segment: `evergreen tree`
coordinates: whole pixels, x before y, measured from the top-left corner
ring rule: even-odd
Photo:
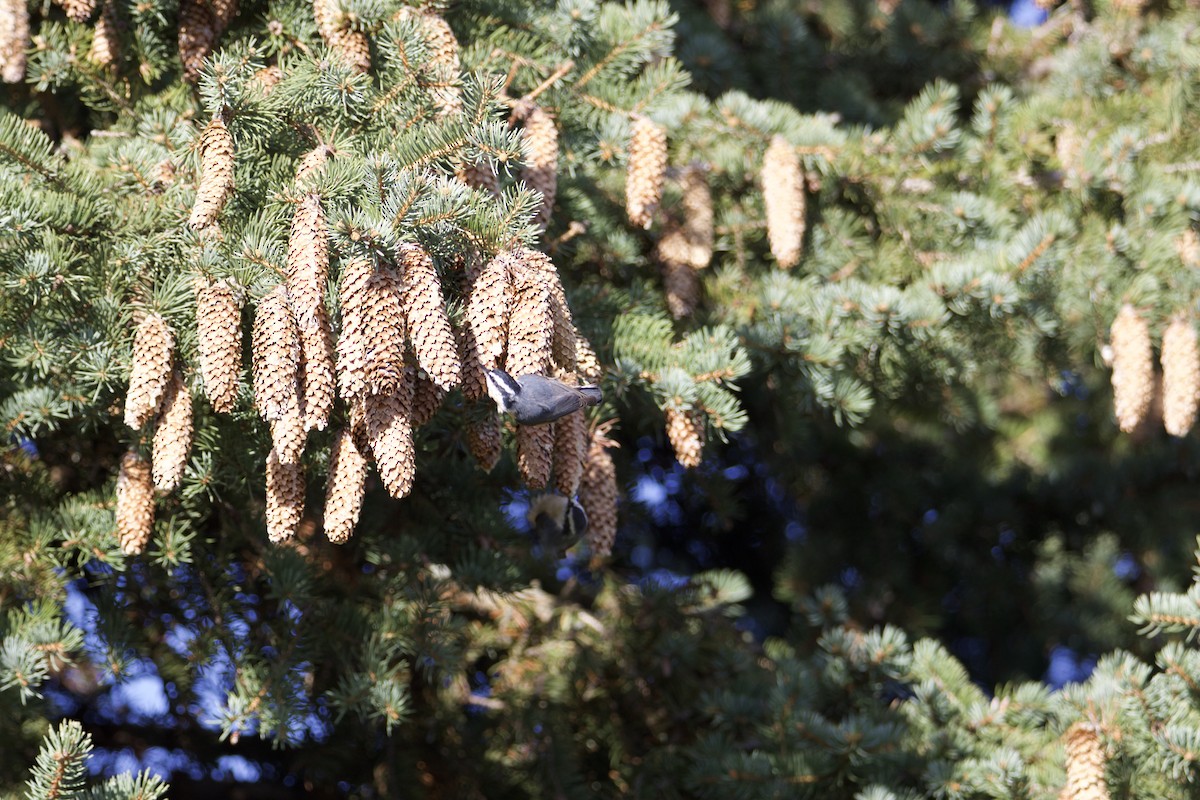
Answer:
[[[1192,478],[1195,474],[1197,235],[1195,9],[1129,2],[1062,5],[1030,31],[968,6],[843,0],[800,9],[789,3],[404,3],[397,0],[67,2],[36,7],[5,4],[0,132],[0,419],[7,434],[0,485],[0,787],[13,796],[161,797],[155,777],[128,774],[125,752],[170,774],[171,796],[216,793],[237,762],[257,779],[240,792],[419,797],[1191,797],[1200,723],[1195,698]],[[538,428],[497,415],[482,376],[494,367],[603,387],[603,404]],[[1055,691],[1042,682],[1051,651],[1100,656],[1091,678]],[[147,714],[124,707],[136,682],[162,681],[166,707]],[[591,523],[580,542],[565,518],[576,494]],[[85,789],[88,754],[106,779]]]

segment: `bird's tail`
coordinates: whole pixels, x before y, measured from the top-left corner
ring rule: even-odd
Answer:
[[[598,386],[590,385],[578,387],[579,392],[585,397],[588,406],[598,405],[602,401],[603,397],[601,390]]]

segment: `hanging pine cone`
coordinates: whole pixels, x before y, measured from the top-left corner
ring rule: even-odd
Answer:
[[[336,386],[331,335],[326,320],[323,326],[313,329],[300,329],[301,354],[299,379],[301,400],[303,407],[303,424],[305,430],[325,430],[333,407]]]
[[[329,145],[322,144],[307,153],[302,157],[296,173],[296,185],[302,189],[307,188],[309,184],[320,168],[326,164],[336,153],[335,149]]]
[[[268,421],[278,420],[286,414],[300,414],[298,375],[300,348],[298,331],[288,303],[286,287],[281,283],[258,303],[252,331],[253,381],[255,404],[261,417]]]
[[[619,494],[614,463],[607,449],[610,444],[601,431],[593,431],[590,439],[582,477],[578,493],[580,503],[588,517],[587,540],[593,558],[602,559],[609,557],[615,539],[617,527],[617,502]]]
[[[491,161],[486,159],[481,161],[460,164],[456,171],[456,177],[463,183],[473,188],[486,190],[494,196],[498,197],[502,194],[498,174]]]
[[[369,394],[363,400],[365,407],[365,426],[380,477],[390,495],[398,499],[407,496],[411,490],[415,473],[415,446],[411,421],[412,385],[405,381],[394,390],[385,394]]]
[[[341,395],[347,401],[365,394],[367,385],[367,360],[370,344],[367,328],[370,293],[369,288],[374,272],[371,262],[367,258],[355,257],[343,263],[338,291],[341,316],[341,329],[336,346],[338,388]]]
[[[324,515],[324,528],[328,540],[339,545],[348,541],[354,530],[360,514],[365,492],[365,482],[367,474],[367,459],[355,445],[353,436],[348,429],[343,429],[335,437],[331,452],[327,482]]]
[[[238,10],[238,0],[209,0],[212,13],[217,34],[219,35],[225,31],[236,15]]]
[[[687,248],[684,260],[691,267],[698,270],[707,267],[712,259],[714,235],[714,214],[712,197],[704,169],[691,167],[684,171],[681,177],[683,226],[682,231]]]
[[[508,343],[505,370],[514,377],[529,374],[546,375],[551,360],[554,320],[549,292],[543,283],[529,276],[519,276],[513,309],[508,326]]]
[[[350,67],[360,72],[365,72],[370,69],[371,63],[369,42],[365,34],[352,28],[348,19],[335,0],[313,0],[314,19],[320,34],[328,47],[335,53]]]
[[[461,91],[458,85],[460,71],[459,46],[453,31],[443,18],[429,10],[417,11],[408,7],[403,7],[397,16],[415,18],[426,42],[429,56],[426,67],[429,73],[429,84],[438,118],[443,118],[461,113],[462,109]]]
[[[121,51],[120,41],[118,32],[115,5],[111,0],[105,0],[102,5],[100,13],[95,22],[93,29],[93,36],[87,57],[89,61],[103,68],[110,68],[117,64]]]
[[[518,469],[526,485],[531,489],[540,490],[545,488],[550,478],[555,440],[553,424],[533,426],[516,426],[517,461]]]
[[[254,77],[254,84],[261,88],[264,96],[270,95],[276,86],[283,80],[284,74],[281,68],[277,65],[270,65],[256,71]]]
[[[180,0],[178,24],[178,49],[183,68],[183,76],[186,81],[193,82],[197,79],[202,68],[204,60],[211,53],[218,34],[216,21],[207,3],[203,0]]]
[[[1180,315],[1173,318],[1163,334],[1161,355],[1164,427],[1171,436],[1184,437],[1194,425],[1200,400],[1200,355],[1195,328],[1186,316]]]
[[[577,411],[561,418],[554,423],[553,471],[555,487],[559,493],[568,498],[574,496],[578,490],[583,472],[588,443],[587,420],[583,411]]]
[[[57,4],[63,9],[67,17],[75,22],[82,23],[88,22],[92,17],[96,9],[96,0],[56,0]]]
[[[418,245],[406,244],[401,246],[400,253],[405,290],[404,303],[409,337],[419,365],[441,389],[448,391],[458,385],[461,379],[461,365],[456,341],[446,311],[440,282],[432,258]]]
[[[384,394],[392,392],[403,383],[405,344],[405,319],[403,282],[400,275],[393,269],[381,266],[375,270],[367,286],[367,303],[366,332],[367,338],[366,381],[367,392],[374,394]]]
[[[122,551],[128,555],[136,555],[143,552],[151,536],[154,519],[154,491],[150,464],[134,450],[129,450],[123,455],[116,485],[116,505],[115,518],[118,538]]]
[[[641,228],[649,228],[661,198],[663,181],[667,163],[667,142],[665,130],[648,118],[637,116],[633,123],[628,151],[628,159],[626,185],[626,205],[628,217],[632,224]]]
[[[1200,267],[1200,234],[1188,227],[1175,241],[1176,251],[1184,265],[1192,268]]]
[[[1109,793],[1106,779],[1106,757],[1103,745],[1093,724],[1077,721],[1066,733],[1066,764],[1067,782],[1063,795],[1070,800],[1109,800]]]
[[[802,174],[798,157],[794,148],[783,136],[775,135],[765,154],[761,176],[761,183],[766,214],[768,238],[772,254],[782,268],[790,268],[796,265],[800,259],[806,224],[806,201]]]
[[[424,371],[414,366],[406,367],[407,379],[412,381],[414,386],[411,414],[411,423],[415,429],[428,423],[433,417],[441,406],[446,394]]]
[[[519,178],[529,187],[541,193],[542,200],[532,221],[544,231],[550,220],[557,190],[558,132],[554,121],[546,111],[532,102],[525,101],[514,109],[514,116],[525,121],[521,133],[521,144],[523,160]]]
[[[224,413],[232,411],[236,404],[241,358],[241,316],[237,296],[228,283],[223,281],[197,290],[197,321],[199,365],[208,398],[215,412]]]
[[[273,448],[268,454],[266,465],[266,504],[265,513],[268,537],[271,542],[278,543],[293,538],[298,530],[303,513],[305,489],[303,467],[299,464],[283,464]]]
[[[663,259],[661,248],[659,255],[662,266],[664,290],[668,309],[675,320],[689,317],[696,311],[700,294],[700,281],[696,269],[680,261]]]
[[[496,465],[501,457],[503,444],[500,418],[497,412],[492,411],[480,420],[469,422],[467,426],[466,436],[469,449],[479,465],[486,472],[490,472]]]
[[[1145,417],[1153,397],[1155,384],[1151,338],[1147,325],[1131,304],[1125,304],[1114,321],[1110,332],[1113,355],[1113,367],[1111,379],[1114,395],[1114,411],[1121,430],[1127,433],[1132,432]]]
[[[577,334],[576,340],[577,370],[580,377],[585,383],[594,384],[599,384],[603,377],[603,368],[590,342],[581,335]]]
[[[548,290],[552,320],[551,341],[552,361],[562,370],[572,373],[576,370],[576,345],[577,333],[559,274],[551,259],[544,253],[528,248],[519,248],[515,252],[520,268],[520,275],[542,284]]]
[[[686,468],[693,468],[701,464],[705,439],[704,415],[696,410],[680,410],[669,406],[666,410],[666,431],[680,465]]]
[[[30,46],[30,29],[28,9],[25,0],[0,0],[0,81],[7,83],[20,83],[24,81],[27,57],[26,53]]]
[[[174,336],[166,320],[156,314],[147,314],[139,324],[135,333],[131,365],[130,382],[124,410],[124,420],[129,427],[137,429],[150,420],[158,411],[170,379],[173,353],[175,341]]]
[[[188,225],[194,229],[204,228],[214,223],[234,189],[234,141],[222,117],[218,115],[208,124],[201,137],[201,177]]]
[[[324,295],[328,278],[329,256],[326,220],[319,195],[311,192],[301,201],[294,215],[289,236],[287,258],[287,289],[297,323],[302,329],[319,327],[325,316]]]
[[[298,408],[294,410],[289,409],[278,418],[269,422],[272,441],[272,448],[276,454],[280,463],[286,465],[294,465],[300,462],[306,442],[306,435],[303,416]]]
[[[506,349],[506,330],[514,299],[515,292],[512,280],[516,260],[513,252],[504,252],[497,255],[486,264],[474,282],[467,310],[469,324],[474,332],[482,362],[485,368],[496,368]]]
[[[181,482],[193,440],[193,416],[191,395],[181,374],[176,369],[172,374],[162,405],[162,409],[157,420],[153,441],[152,461],[153,482],[158,491],[169,492],[175,490]]]

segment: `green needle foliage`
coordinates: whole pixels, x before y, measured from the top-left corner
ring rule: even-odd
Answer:
[[[1200,448],[1165,436],[1154,411],[1132,435],[1119,434],[1112,417],[1109,325],[1127,303],[1148,322],[1156,350],[1168,320],[1200,310],[1199,12],[1178,2],[1067,4],[1034,29],[1018,29],[972,5],[908,2],[453,2],[251,0],[199,34],[206,55],[196,81],[187,80],[179,43],[197,10],[191,0],[113,0],[79,23],[58,7],[3,0],[5,13],[31,15],[25,81],[0,95],[0,698],[0,792],[9,797],[162,797],[164,782],[118,769],[117,754],[172,753],[172,793],[219,795],[233,755],[258,777],[238,793],[365,797],[972,798],[1193,797],[1200,774],[1194,485]],[[297,206],[319,194],[331,257],[325,301],[335,337],[349,329],[341,274],[358,259],[390,269],[413,244],[432,256],[448,321],[464,336],[476,267],[499,253],[530,246],[553,260],[577,329],[596,352],[605,399],[588,424],[613,441],[620,524],[614,556],[534,546],[512,430],[498,466],[485,472],[470,453],[491,402],[454,389],[416,434],[412,493],[395,501],[372,473],[354,537],[336,546],[321,535],[331,443],[354,411],[342,397],[328,429],[307,434],[299,535],[282,545],[267,541],[264,473],[273,438],[253,405],[249,335],[256,306],[289,276],[289,232]],[[193,409],[194,436],[179,489],[155,494],[153,530],[145,553],[124,552],[118,534],[117,474],[129,450],[150,456],[154,431],[124,425],[137,324],[149,313],[166,320]],[[221,280],[243,299],[238,395],[233,413],[217,414],[204,397],[196,290]],[[699,170],[711,192],[713,252],[707,266],[688,265],[700,302],[679,320],[670,316],[661,262],[689,204],[684,170]],[[761,168],[768,146],[782,139],[799,160],[801,260],[785,270],[771,253],[767,198],[780,177]],[[652,226],[629,224],[625,184],[646,167],[628,145],[639,116],[666,130],[668,169]],[[524,180],[523,114],[531,102],[551,116],[558,134],[555,202],[545,230],[534,221],[544,196]],[[210,225],[188,224],[198,197],[211,196],[211,121],[232,136],[232,189]],[[665,433],[667,413],[705,444],[700,468],[678,469]],[[594,450],[582,484],[594,518],[613,510]],[[161,680],[166,710],[144,714],[121,704],[144,679]],[[1062,654],[1097,664],[1063,689],[1039,682]],[[95,56],[97,35],[118,37],[113,62]],[[346,41],[366,42],[367,70],[346,57]],[[330,158],[298,178],[318,147]],[[457,42],[431,34],[443,19]]]

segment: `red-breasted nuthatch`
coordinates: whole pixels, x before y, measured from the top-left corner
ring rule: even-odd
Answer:
[[[515,378],[501,370],[486,370],[486,381],[489,396],[495,401],[500,412],[510,414],[520,425],[538,425],[545,424],[578,410],[599,404],[602,399],[601,389],[596,386],[574,387],[556,379],[534,374],[521,375]]]

